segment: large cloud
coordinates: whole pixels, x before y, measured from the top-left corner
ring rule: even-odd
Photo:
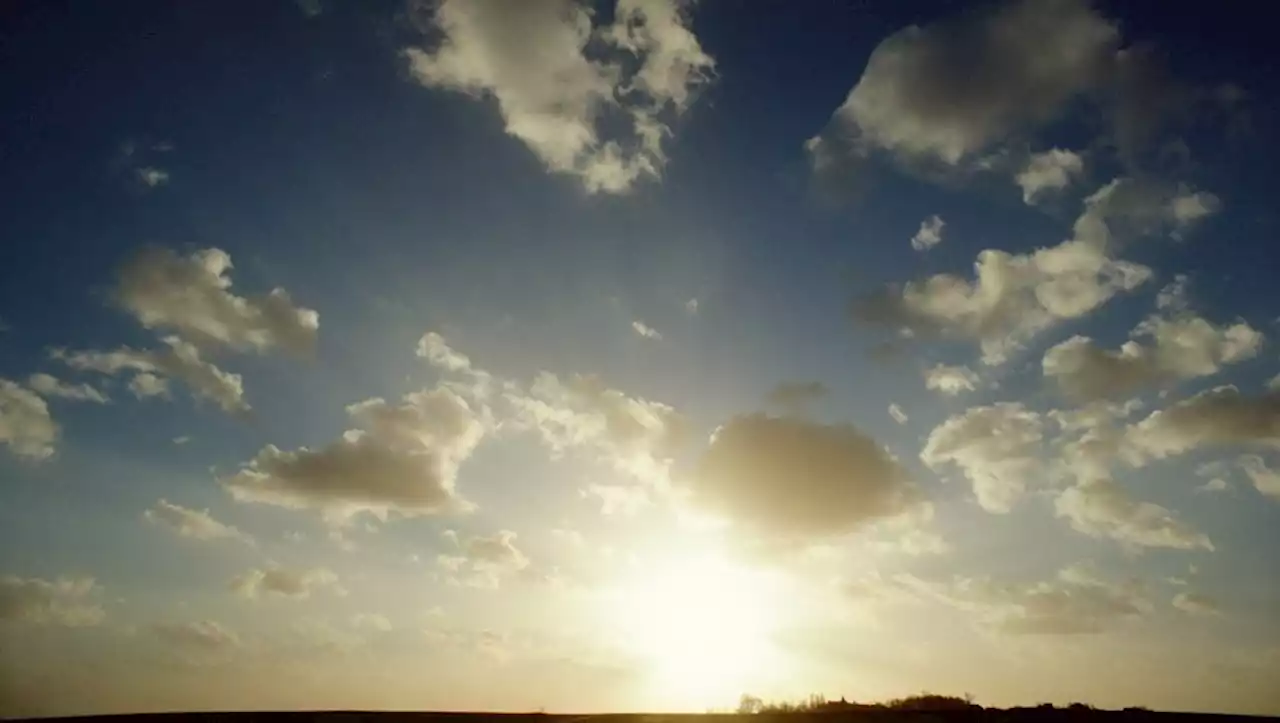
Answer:
[[[336,574],[326,568],[317,568],[297,571],[274,566],[263,568],[255,568],[233,578],[229,586],[232,591],[245,598],[254,599],[267,596],[297,599],[307,598],[316,590],[326,588],[341,596],[347,593],[340,585]]]
[[[1244,395],[1236,387],[1228,385],[1207,390],[1153,413],[1125,430],[1123,453],[1129,464],[1141,465],[1152,459],[1160,459],[1180,455],[1201,447],[1244,445],[1258,445],[1274,449],[1280,445],[1280,390],[1273,390],[1254,397]]]
[[[10,380],[0,378],[0,442],[5,444],[17,456],[33,459],[43,459],[52,455],[60,429],[50,415],[47,404],[37,394]]]
[[[1152,277],[1148,267],[1114,258],[1124,239],[1163,232],[1182,233],[1203,216],[1184,212],[1191,198],[1211,212],[1219,207],[1215,196],[1182,188],[1124,178],[1114,180],[1086,199],[1084,210],[1074,223],[1072,237],[1056,245],[1020,255],[992,249],[979,252],[972,281],[948,272],[890,287],[861,300],[854,307],[855,316],[866,321],[897,327],[918,335],[938,335],[977,341],[987,364],[999,364],[1037,335],[1063,321],[1083,317],[1121,293],[1131,291]]]
[[[115,293],[118,302],[145,327],[171,329],[187,340],[202,346],[227,346],[235,349],[262,352],[278,347],[297,354],[309,354],[314,346],[318,325],[318,314],[312,310],[296,306],[285,290],[277,288],[266,294],[244,297],[233,294],[228,273],[232,267],[230,256],[225,251],[215,248],[199,250],[184,258],[165,248],[147,248],[122,266]]]
[[[282,450],[271,444],[264,448],[237,473],[221,481],[237,500],[319,511],[329,520],[339,522],[366,511],[383,518],[390,512],[412,516],[464,511],[471,506],[456,493],[455,480],[459,465],[468,458],[485,432],[478,412],[459,395],[446,387],[407,394],[398,406],[377,398],[348,406],[347,412],[358,428],[349,430],[339,439],[319,449]]]
[[[920,456],[930,468],[937,470],[949,464],[957,466],[971,483],[976,499],[985,510],[995,513],[1008,513],[1036,474],[1042,470],[1037,454],[1043,435],[1043,425],[1040,415],[1019,403],[999,403],[994,405],[974,407],[949,418],[932,431]]]
[[[701,509],[721,517],[768,542],[799,544],[857,531],[874,522],[912,512],[922,500],[901,467],[879,444],[850,425],[825,425],[798,418],[752,414],[734,417],[717,430],[689,480],[690,501]]]
[[[183,537],[206,541],[225,539],[234,540],[250,545],[255,544],[250,536],[233,526],[221,522],[212,517],[208,510],[195,510],[160,499],[152,508],[146,510],[143,515],[148,522],[164,527]]]
[[[170,377],[182,381],[196,397],[214,402],[225,412],[242,416],[252,409],[244,397],[242,377],[238,374],[227,372],[202,358],[200,351],[195,345],[176,336],[169,336],[162,339],[167,348],[140,351],[126,346],[110,351],[89,350],[71,351],[54,349],[51,355],[74,369],[110,375],[131,374],[130,388],[138,397],[167,395],[168,387],[166,380]]]
[[[851,150],[857,155],[881,149],[902,157],[931,160],[953,166],[1013,134],[1056,118],[1068,101],[1102,82],[1120,44],[1119,32],[1113,24],[1093,11],[1085,0],[1023,0],[1002,6],[993,12],[979,13],[922,27],[910,26],[884,39],[873,52],[862,75],[821,135],[809,140],[808,149],[818,160]]]
[[[15,622],[39,625],[59,625],[72,627],[91,626],[101,622],[105,614],[97,599],[101,589],[92,578],[78,577],[62,577],[52,581],[36,578],[22,578],[10,575],[0,576],[0,622]]]
[[[1134,330],[1129,341],[1116,350],[1101,349],[1089,338],[1076,336],[1050,348],[1041,362],[1044,375],[1055,380],[1065,394],[1085,400],[1122,397],[1144,386],[1182,381],[1215,374],[1225,365],[1240,362],[1256,356],[1262,345],[1263,335],[1244,322],[1217,326],[1187,311],[1180,311],[1171,315],[1153,315]]]
[[[414,79],[426,86],[495,99],[508,133],[524,142],[551,171],[577,175],[589,192],[625,193],[639,178],[659,176],[666,160],[662,141],[672,133],[667,122],[688,108],[697,88],[709,80],[715,61],[703,51],[688,25],[687,3],[682,0],[617,0],[612,25],[593,27],[593,12],[575,0],[546,0],[511,4],[502,0],[442,0],[434,5],[432,20],[442,39],[432,51],[410,47],[403,51]],[[628,142],[603,138],[606,121],[621,122],[631,133]]]

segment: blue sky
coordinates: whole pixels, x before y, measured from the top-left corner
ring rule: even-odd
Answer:
[[[1272,553],[1280,539],[1275,266],[1276,90],[1262,25],[1230,14],[1151,14],[1126,4],[1047,0],[979,4],[827,2],[751,9],[677,0],[366,2],[315,1],[218,6],[29,4],[4,14],[3,282],[0,286],[0,651],[5,713],[46,714],[182,708],[474,708],[516,710],[696,710],[734,705],[738,695],[885,698],[929,689],[1002,705],[1049,701],[1276,714],[1280,703],[1266,684],[1280,671],[1280,578]]]

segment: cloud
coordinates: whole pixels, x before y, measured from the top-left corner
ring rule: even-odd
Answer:
[[[891,418],[898,424],[905,424],[909,419],[907,414],[902,410],[900,406],[895,403],[891,403],[888,408],[888,412]]]
[[[37,625],[56,625],[70,627],[80,627],[97,625],[105,618],[105,612],[96,600],[101,590],[92,577],[60,577],[53,581],[37,578],[22,578],[11,575],[0,576],[0,623],[10,622]]]
[[[1083,175],[1084,167],[1083,158],[1070,150],[1054,148],[1044,152],[1032,154],[1024,168],[1016,174],[1015,181],[1023,192],[1023,199],[1026,204],[1033,205],[1052,193],[1064,190]]]
[[[964,365],[952,366],[939,364],[934,367],[924,371],[924,376],[926,388],[936,391],[947,396],[956,396],[966,391],[974,391],[979,381],[978,375]]]
[[[170,173],[164,169],[152,166],[146,166],[135,169],[135,175],[138,181],[149,188],[155,188],[169,183],[170,179]]]
[[[931,432],[920,457],[931,469],[937,470],[949,464],[956,465],[971,483],[977,501],[987,512],[1007,514],[1035,476],[1042,472],[1037,454],[1043,435],[1043,425],[1040,415],[1019,403],[1003,402],[988,406],[973,407],[949,418]]]
[[[640,336],[646,338],[658,341],[662,340],[662,334],[639,319],[631,322],[632,330]]]
[[[243,351],[264,352],[277,347],[298,355],[309,355],[314,347],[319,321],[316,311],[296,306],[285,289],[277,288],[265,294],[243,297],[231,293],[231,257],[219,248],[202,249],[183,258],[169,249],[150,247],[137,254],[120,269],[114,294],[118,303],[148,329],[166,328],[174,331],[185,339],[201,346],[224,346]]]
[[[572,449],[592,452],[611,465],[641,481],[657,485],[666,485],[672,458],[687,436],[685,418],[669,405],[632,396],[606,386],[597,376],[574,375],[564,380],[548,372],[541,372],[527,390],[509,388],[504,395],[513,410],[513,423],[519,428],[535,431],[554,453],[560,454]]]
[[[943,336],[977,341],[986,364],[1000,364],[1040,333],[1064,321],[1086,316],[1118,294],[1135,290],[1152,276],[1150,268],[1112,257],[1125,238],[1149,235],[1168,230],[1181,234],[1194,222],[1178,218],[1174,209],[1179,199],[1195,194],[1189,190],[1120,177],[1100,189],[1085,200],[1085,209],[1074,223],[1072,237],[1058,245],[1019,255],[987,248],[976,257],[973,281],[946,272],[900,286],[891,286],[858,301],[853,314],[864,321],[896,327],[918,336]]]
[[[1185,310],[1150,316],[1131,332],[1131,339],[1116,350],[1101,349],[1088,337],[1075,336],[1049,349],[1042,359],[1042,369],[1045,377],[1053,379],[1064,393],[1076,399],[1087,400],[1122,397],[1145,386],[1182,381],[1216,374],[1223,366],[1253,358],[1261,349],[1264,339],[1263,334],[1242,321],[1226,326],[1217,326]],[[1179,303],[1173,300],[1174,292],[1162,292],[1166,309]]]
[[[809,405],[829,395],[829,390],[823,383],[815,381],[809,382],[783,382],[774,387],[766,397],[766,402],[771,405],[790,412],[797,412],[802,411]]]
[[[0,378],[0,440],[17,456],[32,459],[44,459],[51,456],[60,431],[59,427],[50,415],[47,404],[35,393],[10,380]]]
[[[347,414],[357,427],[324,447],[314,450],[304,447],[288,452],[269,444],[235,474],[220,480],[238,501],[320,511],[331,522],[341,522],[366,511],[384,520],[390,511],[406,516],[431,515],[466,511],[472,506],[455,491],[457,469],[471,454],[486,432],[477,411],[455,392],[444,387],[405,394],[398,406],[376,397],[347,407]]]
[[[499,588],[503,579],[530,568],[530,560],[515,545],[516,533],[504,529],[491,537],[473,536],[466,541],[454,555],[443,554],[437,557],[437,564],[452,573],[466,574],[466,578],[457,578],[461,583],[477,587]]]
[[[429,332],[420,337],[415,354],[420,358],[424,358],[432,365],[443,370],[453,372],[470,371],[472,367],[470,359],[464,354],[453,349],[439,333]]]
[[[697,315],[700,306],[700,302],[698,298],[692,298],[684,303],[685,311],[689,316],[693,316]]]
[[[48,398],[56,398],[77,401],[87,401],[100,404],[104,404],[110,401],[102,392],[88,384],[75,385],[64,383],[51,375],[43,373],[37,373],[29,376],[27,382],[27,386],[42,396]]]
[[[250,545],[255,544],[250,536],[236,528],[214,519],[207,510],[195,510],[171,503],[162,498],[151,508],[144,512],[144,517],[148,522],[165,527],[183,537],[205,541],[224,539],[236,540]]]
[[[1259,493],[1276,500],[1280,502],[1280,470],[1268,466],[1265,460],[1257,455],[1244,455],[1237,461],[1240,467],[1253,484]]]
[[[366,629],[377,632],[390,632],[393,628],[392,624],[386,616],[376,613],[358,613],[352,616],[351,621],[352,627],[359,629]]]
[[[946,224],[941,217],[935,214],[922,221],[918,230],[911,240],[911,247],[918,251],[926,251],[941,243],[943,239],[943,230]]]
[[[633,485],[618,485],[590,484],[578,491],[583,498],[595,498],[599,500],[601,514],[607,516],[619,515],[626,516],[631,516],[653,503],[646,488]]]
[[[1155,504],[1135,500],[1113,480],[1103,478],[1088,480],[1067,489],[1056,498],[1055,507],[1058,516],[1068,519],[1075,530],[1092,537],[1113,539],[1133,549],[1144,547],[1159,547],[1188,550],[1200,548],[1211,551],[1215,549],[1209,537],[1179,519],[1170,510]]]
[[[432,51],[409,46],[402,53],[415,80],[425,86],[495,100],[508,134],[522,140],[550,171],[577,176],[589,192],[625,193],[640,178],[659,178],[666,159],[662,143],[672,132],[667,122],[683,113],[714,70],[714,60],[704,52],[688,25],[687,4],[676,0],[617,0],[612,25],[593,27],[592,11],[573,0],[521,3],[516,11],[503,0],[443,0],[433,6],[432,23],[442,39]],[[602,126],[625,126],[632,136],[629,141],[602,138]]]
[[[1152,459],[1162,459],[1183,454],[1197,448],[1212,446],[1261,445],[1273,448],[1280,444],[1280,391],[1270,391],[1255,397],[1244,396],[1236,387],[1228,385],[1206,390],[1151,414],[1125,429],[1123,455],[1130,464],[1140,466]]]
[[[716,431],[707,450],[701,457],[687,483],[691,503],[705,511],[724,518],[766,542],[786,545],[801,544],[854,532],[874,522],[911,512],[922,500],[904,471],[878,443],[850,425],[824,425],[798,418],[752,414],[733,417]]]
[[[1174,596],[1171,604],[1176,608],[1188,614],[1202,616],[1215,616],[1220,614],[1220,608],[1215,600],[1208,596],[1191,592],[1180,592]]]
[[[262,569],[252,569],[232,579],[229,586],[232,591],[238,595],[250,599],[270,596],[297,599],[307,598],[316,590],[327,589],[338,595],[345,595],[346,591],[340,585],[336,574],[326,568],[316,568],[300,571],[294,571],[273,566]]]
[[[92,371],[112,376],[126,372],[134,375],[129,384],[130,391],[140,398],[167,395],[168,387],[165,377],[176,378],[183,382],[197,398],[211,400],[228,414],[243,415],[252,409],[244,397],[241,375],[227,372],[202,358],[200,351],[195,345],[176,336],[168,336],[161,339],[167,348],[152,350],[136,350],[129,347],[122,347],[112,351],[84,350],[79,351],[53,350],[51,356],[80,371]]]
[[[207,620],[184,623],[159,623],[151,625],[149,630],[157,639],[169,646],[183,652],[202,654],[215,653],[241,647],[242,643],[240,639],[235,633],[216,622]]]
[[[1006,4],[991,12],[975,13],[925,26],[910,26],[886,38],[873,50],[861,77],[822,133],[807,143],[814,156],[841,154],[865,155],[878,150],[909,159],[922,159],[953,166],[1007,137],[1054,119],[1071,99],[1090,90],[1102,82],[1121,40],[1117,28],[1092,10],[1084,0],[1027,0]]]

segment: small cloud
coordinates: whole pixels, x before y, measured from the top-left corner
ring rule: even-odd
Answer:
[[[657,330],[640,320],[636,320],[631,323],[632,331],[643,337],[659,341],[663,338],[661,334]]]
[[[341,596],[346,594],[346,590],[340,585],[336,574],[326,568],[318,568],[302,571],[294,571],[272,566],[264,569],[253,569],[232,579],[229,588],[237,594],[248,599],[254,599],[267,595],[296,599],[306,598],[317,589],[328,588],[335,594]]]
[[[698,298],[692,298],[685,302],[684,307],[687,314],[691,316],[697,315],[700,306],[700,302]]]
[[[110,400],[102,392],[88,384],[73,385],[65,383],[49,374],[37,373],[28,377],[27,386],[37,393],[46,398],[56,398],[74,401],[86,401],[101,404],[107,404]]]
[[[318,16],[324,12],[324,6],[321,0],[295,0],[295,4],[304,15],[308,18],[313,18]]]
[[[235,527],[221,522],[213,518],[208,510],[199,510],[187,508],[169,502],[162,498],[151,508],[144,512],[143,517],[149,522],[169,529],[180,536],[205,541],[224,539],[237,540],[249,545],[254,545],[253,538]]]
[[[1216,601],[1208,596],[1192,592],[1183,592],[1174,596],[1172,603],[1174,607],[1188,614],[1200,616],[1215,616],[1220,614],[1220,608]]]
[[[904,412],[900,406],[895,403],[891,403],[888,408],[888,412],[889,414],[897,424],[905,424],[909,419],[908,415]]]
[[[150,188],[154,188],[168,184],[170,180],[170,175],[168,171],[157,167],[148,166],[135,169],[135,175],[139,182]]]
[[[911,247],[918,251],[927,251],[942,242],[945,223],[941,217],[935,214],[921,222],[919,229],[911,240]]]
[[[974,391],[977,387],[979,380],[978,375],[964,365],[950,366],[939,364],[923,373],[927,388],[947,396],[955,396],[967,391]]]
[[[1034,204],[1050,193],[1065,189],[1083,174],[1084,168],[1083,160],[1077,153],[1055,148],[1048,151],[1032,155],[1025,168],[1016,175],[1015,181],[1023,191],[1023,201],[1029,205]]]
[[[375,613],[357,613],[351,617],[351,626],[358,629],[364,629],[379,632],[387,632],[391,631],[393,626],[387,617],[381,614]]]
[[[184,445],[191,441],[191,437],[186,435],[175,437],[171,440],[174,445]]]

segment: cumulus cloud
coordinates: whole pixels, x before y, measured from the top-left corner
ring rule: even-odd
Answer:
[[[197,398],[212,401],[228,414],[245,415],[252,409],[245,399],[241,376],[223,370],[202,358],[200,351],[195,345],[176,336],[162,338],[165,348],[150,350],[137,350],[126,346],[112,351],[87,350],[73,351],[54,349],[51,355],[74,369],[95,372],[107,375],[133,374],[129,384],[130,391],[140,398],[167,395],[168,389],[167,377],[181,380]]]
[[[1058,516],[1068,519],[1075,530],[1093,537],[1114,539],[1133,549],[1144,547],[1160,547],[1189,550],[1199,548],[1211,551],[1215,549],[1209,537],[1179,519],[1173,512],[1156,504],[1135,500],[1113,480],[1103,478],[1089,480],[1068,488],[1057,497],[1055,506]]]
[[[770,405],[789,412],[799,412],[804,410],[811,404],[820,400],[829,394],[829,390],[824,383],[814,381],[808,382],[783,382],[774,387],[766,397],[766,402]]]
[[[640,320],[636,320],[631,323],[632,330],[639,336],[657,341],[663,340],[662,334],[652,327]]]
[[[1103,80],[1121,40],[1117,28],[1082,0],[1021,0],[985,13],[972,14],[923,26],[910,26],[884,39],[871,54],[862,75],[823,133],[807,142],[814,156],[839,152],[864,155],[879,150],[910,159],[922,159],[953,166],[1009,136],[1055,118],[1071,98],[1093,89]]]
[[[909,419],[908,415],[904,412],[900,406],[895,403],[891,403],[888,408],[888,412],[891,418],[898,424],[905,424]]]
[[[29,388],[46,398],[56,398],[74,401],[87,401],[102,404],[108,403],[109,399],[99,390],[88,384],[73,385],[65,383],[53,376],[45,373],[37,373],[29,376],[27,382]]]
[[[97,600],[101,590],[92,577],[61,577],[51,581],[39,578],[23,578],[11,575],[0,576],[0,622],[77,627],[98,625],[104,618],[106,614]]]
[[[235,527],[221,522],[212,517],[208,510],[195,510],[171,503],[162,498],[151,508],[146,510],[143,516],[148,522],[167,528],[180,536],[198,540],[207,541],[224,539],[235,540],[252,545],[254,540],[248,535]]]
[[[442,40],[431,50],[409,47],[402,51],[414,79],[423,85],[495,100],[508,134],[522,140],[550,171],[577,176],[589,192],[623,193],[641,178],[658,178],[665,163],[664,139],[672,134],[668,123],[687,109],[714,69],[714,60],[704,52],[688,24],[688,4],[679,0],[617,0],[611,26],[595,25],[592,11],[575,0],[550,0],[513,6],[500,0],[444,0],[434,5],[431,21]],[[615,123],[630,130],[630,139],[606,138],[602,128]]]
[[[1240,467],[1253,484],[1259,493],[1276,500],[1280,502],[1280,469],[1270,467],[1263,458],[1257,455],[1244,455],[1237,461]]]
[[[35,393],[11,380],[0,379],[0,442],[4,443],[14,455],[30,459],[44,459],[53,455],[60,428],[50,415],[47,404]]]
[[[159,623],[151,625],[149,630],[158,640],[175,649],[186,653],[205,654],[222,652],[227,650],[241,647],[242,643],[238,635],[215,621],[205,620],[186,623]]]
[[[1082,175],[1084,170],[1083,158],[1070,150],[1054,148],[1044,152],[1032,154],[1026,165],[1015,177],[1016,184],[1023,190],[1023,201],[1031,206],[1052,193],[1064,190]]]
[[[296,306],[286,290],[277,288],[267,293],[245,297],[232,293],[229,273],[232,268],[231,258],[225,251],[215,248],[202,249],[184,257],[166,248],[146,248],[121,267],[114,294],[118,303],[148,329],[171,329],[186,340],[202,346],[224,346],[243,351],[264,352],[277,347],[296,354],[310,354],[314,346],[319,323],[316,311]]]
[[[1043,376],[1053,379],[1065,394],[1083,400],[1114,398],[1126,395],[1145,386],[1183,381],[1216,374],[1223,366],[1253,358],[1261,349],[1264,339],[1263,334],[1242,321],[1229,325],[1215,325],[1185,309],[1169,314],[1155,314],[1133,329],[1130,340],[1115,350],[1102,349],[1087,337],[1075,336],[1049,349],[1042,359]],[[1166,290],[1158,303],[1169,309],[1182,304],[1173,298],[1177,292]]]
[[[453,372],[470,371],[472,367],[470,359],[464,354],[452,348],[440,334],[433,332],[428,332],[421,337],[417,345],[416,354],[419,358],[425,359],[432,365],[443,370]]]
[[[1245,396],[1235,386],[1225,385],[1206,390],[1149,415],[1125,429],[1123,453],[1127,462],[1134,465],[1141,465],[1152,459],[1162,459],[1179,455],[1201,447],[1244,445],[1259,445],[1273,448],[1280,444],[1280,391],[1270,391],[1255,397]]]
[[[977,501],[986,511],[994,513],[1008,513],[1034,477],[1041,472],[1042,466],[1037,455],[1043,436],[1043,423],[1040,415],[1019,403],[1004,402],[988,406],[974,407],[949,418],[931,432],[920,457],[931,469],[939,470],[950,464],[956,466],[971,483]]]
[[[1178,218],[1174,209],[1179,199],[1195,194],[1187,189],[1124,178],[1114,180],[1090,196],[1073,226],[1072,237],[1056,245],[1020,255],[987,248],[978,255],[972,281],[948,272],[884,289],[861,300],[854,307],[855,316],[865,321],[892,326],[915,335],[936,335],[978,341],[986,364],[1000,364],[1036,336],[1059,323],[1087,315],[1121,293],[1132,291],[1152,277],[1150,268],[1113,257],[1124,239],[1167,231],[1184,232],[1193,221]]]
[[[478,412],[460,395],[446,387],[406,394],[398,405],[376,398],[348,406],[346,412],[356,426],[328,445],[315,450],[304,447],[288,452],[269,444],[235,474],[220,480],[237,500],[290,508],[316,510],[332,522],[344,522],[354,515],[367,512],[384,520],[391,511],[405,516],[430,515],[465,511],[472,507],[454,489],[458,468],[470,455],[485,433]]]
[[[948,396],[956,396],[966,391],[974,391],[979,381],[978,375],[964,365],[952,366],[938,364],[932,368],[925,370],[924,375],[925,383],[927,388]]]
[[[257,599],[261,597],[278,597],[296,599],[304,599],[319,589],[327,589],[338,595],[345,595],[346,591],[341,586],[336,574],[326,568],[315,568],[307,570],[295,571],[273,566],[261,569],[255,568],[233,578],[229,586],[234,593],[249,599]]]
[[[923,501],[897,462],[875,441],[850,425],[825,425],[798,418],[751,414],[733,417],[716,431],[708,448],[699,460],[688,482],[691,503],[759,537],[764,542],[785,545],[803,544],[860,530],[873,522],[909,513]]]
[[[1179,592],[1172,600],[1172,606],[1188,614],[1202,616],[1214,616],[1220,614],[1220,607],[1214,599],[1208,596],[1192,592]]]
[[[919,229],[911,239],[911,247],[918,251],[926,251],[936,246],[942,242],[945,223],[941,217],[935,214],[921,222]]]
[[[456,578],[460,583],[478,587],[497,588],[503,579],[527,569],[531,563],[525,554],[515,545],[516,533],[504,529],[491,537],[473,536],[461,545],[455,554],[441,554],[437,559],[438,565],[452,573],[463,576]]]

